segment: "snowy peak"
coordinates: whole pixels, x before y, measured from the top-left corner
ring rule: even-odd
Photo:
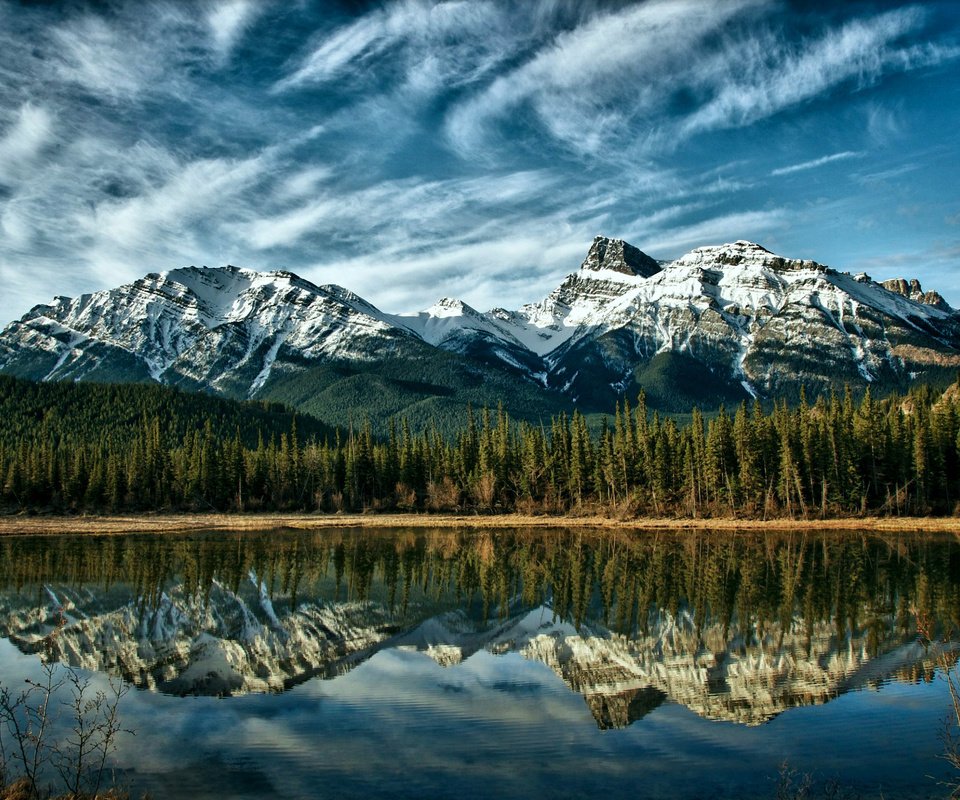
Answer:
[[[474,352],[479,344],[483,343],[489,348],[492,344],[499,353],[498,359],[513,367],[517,367],[517,355],[522,356],[526,349],[493,314],[482,314],[469,305],[458,299],[443,297],[426,310],[415,314],[401,314],[390,317],[396,324],[412,332],[427,343],[445,350],[463,353]]]
[[[152,380],[221,390],[235,396],[252,397],[266,384],[278,362],[339,359],[368,360],[393,349],[397,336],[409,337],[409,331],[399,328],[371,304],[340,286],[319,287],[286,270],[259,272],[230,265],[222,268],[186,267],[149,274],[128,285],[75,298],[58,298],[49,306],[38,306],[0,335],[0,369],[31,378],[49,380]]]
[[[685,266],[718,267],[729,266],[764,267],[779,271],[811,270],[826,271],[825,267],[813,261],[788,259],[777,255],[756,243],[744,240],[739,240],[732,243],[696,248],[675,261],[669,266]]]
[[[595,238],[581,267],[581,271],[612,271],[635,277],[650,277],[661,270],[660,264],[652,258],[635,247],[620,239],[612,239],[599,235]]]
[[[432,317],[438,318],[449,317],[459,317],[463,316],[478,317],[480,316],[479,312],[467,304],[460,300],[447,297],[443,297],[432,306],[424,312]]]

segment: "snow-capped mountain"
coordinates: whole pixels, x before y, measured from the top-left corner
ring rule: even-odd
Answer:
[[[229,266],[218,269],[188,267],[148,276],[116,289],[72,298],[58,297],[49,305],[38,305],[0,335],[0,369],[45,380],[82,379],[154,380],[167,383],[187,383],[242,396],[251,396],[264,386],[278,362],[330,360],[374,360],[389,357],[415,336],[354,293],[335,285],[318,287],[286,271],[260,272]]]
[[[745,394],[768,396],[793,390],[802,382],[814,391],[841,384],[899,380],[927,373],[933,368],[960,366],[960,326],[953,310],[935,293],[920,295],[918,283],[882,286],[865,275],[852,276],[809,261],[784,259],[749,241],[699,248],[660,268],[649,258],[605,263],[603,255],[614,249],[609,240],[597,237],[582,267],[542,302],[512,313],[494,309],[490,316],[509,325],[512,334],[544,357],[549,384],[581,400],[603,403],[643,382],[643,370],[659,357],[678,361],[694,383],[740,384]]]
[[[691,403],[795,393],[803,383],[811,393],[847,383],[899,384],[960,366],[960,318],[937,292],[923,291],[918,281],[894,280],[879,284],[863,274],[853,276],[808,260],[790,260],[748,241],[698,248],[670,263],[658,262],[624,241],[597,236],[581,266],[544,299],[512,311],[498,308],[482,313],[450,297],[417,314],[387,314],[340,286],[317,286],[286,271],[260,273],[231,266],[214,269],[189,267],[147,276],[126,286],[35,307],[0,333],[0,372],[45,380],[159,381],[241,397],[271,397],[277,382],[321,365],[409,366],[409,392],[442,396],[450,390],[436,385],[436,374],[464,364],[479,384],[490,384],[480,368],[496,370],[502,395],[546,388],[585,408],[608,410],[617,398],[644,388],[658,401],[688,407]],[[323,390],[330,375],[312,375],[310,385],[292,393],[299,398]],[[427,376],[418,374],[437,352],[447,355]]]
[[[490,314],[483,314],[462,301],[449,298],[442,298],[427,310],[414,314],[401,314],[390,317],[396,324],[409,330],[431,345],[455,353],[516,368],[526,375],[538,375],[540,371],[540,359],[499,320]]]
[[[661,272],[661,265],[645,254],[621,240],[613,240],[597,236],[578,272],[567,276],[563,283],[542,301],[526,305],[514,312],[497,308],[487,315],[498,321],[530,349],[551,362],[550,354],[572,339],[596,332],[598,328],[616,323],[619,301],[632,287],[643,285],[644,280]]]

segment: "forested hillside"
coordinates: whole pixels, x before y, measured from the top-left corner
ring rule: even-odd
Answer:
[[[134,444],[150,424],[157,423],[159,442],[166,449],[181,444],[186,435],[202,429],[209,423],[213,435],[219,439],[237,436],[247,446],[255,446],[260,436],[269,438],[291,430],[294,419],[303,436],[317,438],[332,436],[333,429],[310,416],[297,413],[281,403],[261,401],[238,402],[204,393],[191,393],[155,384],[105,384],[74,382],[37,382],[0,375],[0,443],[6,447],[48,444],[58,449],[96,442],[111,448],[122,448]]]
[[[9,510],[108,511],[158,509],[231,510],[405,510],[555,513],[600,511],[627,516],[644,514],[688,516],[730,515],[807,517],[865,513],[898,514],[953,513],[960,495],[960,385],[941,393],[925,386],[878,401],[868,393],[857,403],[850,393],[764,409],[759,403],[721,410],[708,420],[696,409],[685,425],[648,411],[642,394],[636,407],[622,406],[592,435],[582,414],[557,415],[548,427],[512,421],[504,411],[468,412],[467,424],[450,438],[433,429],[415,434],[405,419],[395,420],[386,437],[375,437],[369,425],[334,434],[314,421],[276,407],[233,403],[156,387],[39,384],[0,379],[0,503]]]

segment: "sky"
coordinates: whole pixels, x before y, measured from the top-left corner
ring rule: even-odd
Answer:
[[[762,0],[646,0],[640,3],[557,0],[397,0],[393,2],[250,0],[67,3],[0,0],[0,326],[53,297],[111,288],[146,274],[192,264],[292,270],[313,282],[344,285],[388,312],[424,310],[441,296],[459,297],[480,310],[537,301],[580,265],[595,234],[623,238],[657,259],[674,259],[696,247],[749,238],[786,257],[805,258],[875,278],[916,277],[960,307],[960,3],[950,0],[917,3]]]

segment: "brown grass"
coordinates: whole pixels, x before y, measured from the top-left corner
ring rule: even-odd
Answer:
[[[861,517],[804,520],[786,518],[770,520],[720,518],[708,519],[646,518],[627,520],[598,516],[538,516],[515,514],[489,515],[417,514],[304,514],[300,513],[242,514],[154,514],[111,516],[38,516],[16,515],[0,517],[0,536],[48,534],[120,534],[142,532],[178,532],[228,529],[249,531],[291,528],[308,530],[349,527],[380,528],[481,528],[564,527],[629,530],[666,529],[680,530],[689,529],[726,531],[755,530],[781,531],[798,529],[875,531],[960,532],[960,517]]]
[[[35,800],[35,796],[31,790],[30,783],[26,779],[22,778],[4,787],[0,787],[0,800]],[[81,794],[82,795],[66,794],[57,796],[50,800],[129,800],[129,794],[115,789],[108,789],[95,795]]]

